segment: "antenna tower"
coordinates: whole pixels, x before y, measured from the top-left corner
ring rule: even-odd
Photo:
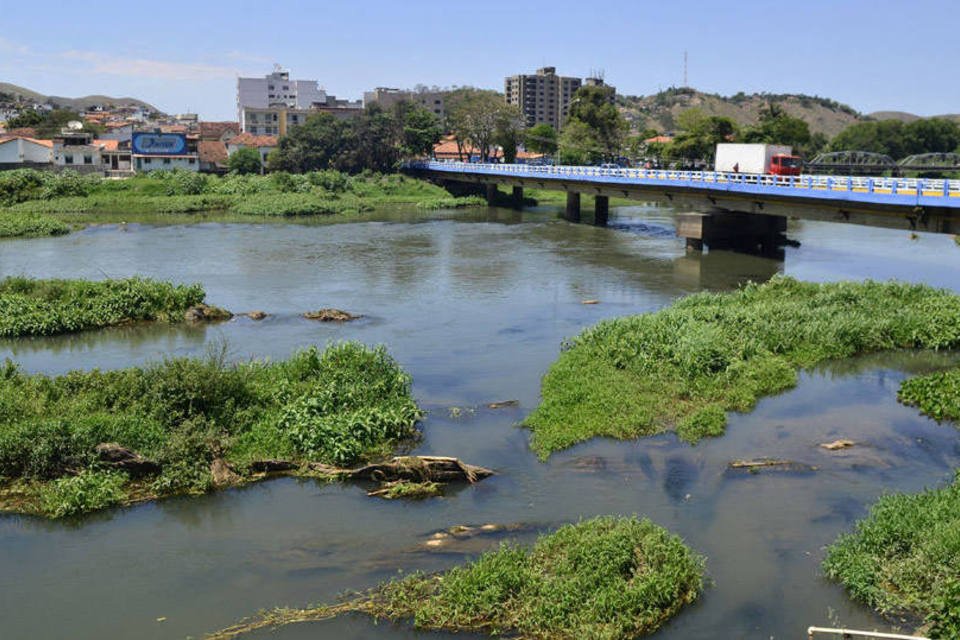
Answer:
[[[683,61],[683,87],[689,87],[688,80],[688,54],[687,50],[684,50]]]

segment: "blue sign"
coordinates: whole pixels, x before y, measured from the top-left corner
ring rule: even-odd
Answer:
[[[136,132],[132,134],[131,144],[133,153],[141,155],[182,155],[187,153],[186,135],[178,133],[158,133]]]

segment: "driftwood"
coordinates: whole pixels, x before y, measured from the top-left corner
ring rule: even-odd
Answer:
[[[489,409],[498,409],[511,407],[515,407],[519,406],[519,400],[506,400],[504,401],[499,401],[486,404]]]
[[[444,483],[459,482],[473,483],[495,474],[492,470],[465,463],[456,458],[436,456],[398,456],[386,461],[376,463],[353,469],[340,468],[317,462],[309,462],[302,464],[285,460],[262,460],[251,462],[249,466],[250,470],[259,473],[284,473],[304,468],[315,473],[347,480],[363,480],[383,483],[388,482],[403,481],[419,483],[432,482]]]
[[[100,462],[109,468],[124,471],[135,477],[159,473],[161,469],[160,464],[149,460],[137,453],[116,443],[100,443],[94,449]]]
[[[400,456],[384,462],[369,465],[342,473],[348,479],[382,482],[401,480],[416,482],[425,482],[429,481],[442,483],[461,482],[474,483],[495,473],[492,470],[464,463],[457,458],[434,456]]]
[[[235,485],[241,482],[241,477],[227,461],[220,457],[217,457],[212,461],[210,470],[214,486],[218,488],[222,488]]]
[[[750,460],[739,460],[733,461],[728,464],[728,468],[732,470],[741,470],[751,472],[755,472],[765,468],[781,471],[808,472],[816,471],[816,467],[807,464],[789,460],[768,458],[761,458]]]

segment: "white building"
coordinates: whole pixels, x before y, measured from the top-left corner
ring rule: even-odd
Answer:
[[[327,104],[327,95],[316,80],[290,80],[289,72],[276,65],[272,73],[262,78],[237,78],[237,100],[238,116],[242,132],[247,130],[244,119],[244,108],[265,109],[272,107],[285,107],[289,109],[310,109],[314,104]]]
[[[363,102],[364,107],[373,104],[377,104],[386,109],[402,101],[412,102],[431,112],[442,121],[445,117],[445,98],[446,92],[440,91],[429,91],[403,90],[392,88],[378,87],[371,91],[364,93]]]
[[[0,135],[0,168],[14,168],[34,165],[51,164],[53,156],[53,142],[48,140],[41,140],[20,136],[5,138]]]

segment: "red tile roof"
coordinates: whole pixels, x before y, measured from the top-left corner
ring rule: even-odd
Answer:
[[[228,121],[203,121],[199,123],[200,129],[200,136],[202,140],[219,140],[223,139],[224,134],[229,133],[236,137],[240,132],[238,122]]]
[[[199,158],[201,163],[207,163],[226,166],[228,159],[228,155],[226,145],[222,142],[218,140],[201,140],[198,144]]]
[[[90,143],[94,146],[99,146],[108,151],[117,151],[119,147],[119,140],[105,140],[95,139]]]
[[[255,135],[245,132],[227,141],[227,144],[232,146],[253,147],[276,147],[278,143],[277,136],[261,135]]]
[[[667,136],[662,135],[658,136],[655,136],[644,140],[644,142],[648,144],[653,143],[664,144],[672,142],[674,138]]]

